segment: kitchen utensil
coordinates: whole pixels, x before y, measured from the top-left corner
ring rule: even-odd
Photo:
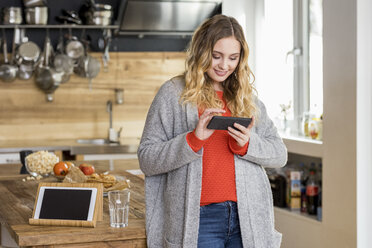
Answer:
[[[33,74],[33,72],[34,70],[32,65],[22,64],[19,65],[18,78],[19,78],[23,80],[27,80],[31,78]]]
[[[5,7],[7,8],[3,8],[3,23],[6,24],[21,24],[23,20],[22,17],[22,9],[19,7]]]
[[[85,13],[86,20],[87,24],[94,25],[99,25],[106,26],[111,24],[111,22],[113,14],[112,7],[111,5],[103,4],[94,4],[96,5],[92,5],[91,6]],[[95,7],[93,8],[92,8],[92,6],[93,6]]]
[[[82,77],[85,77],[89,79],[89,89],[92,89],[92,79],[96,77],[99,74],[101,65],[100,64],[99,60],[89,55],[85,55],[87,56],[84,56],[79,59],[77,67],[74,68],[74,72],[78,75]]]
[[[68,10],[62,9],[62,14],[65,16],[71,17],[72,18],[81,20],[80,19],[80,18],[77,12],[72,10]]]
[[[19,71],[18,76],[20,79],[27,80],[31,78],[32,77],[35,66],[39,61],[40,57],[40,49],[37,44],[31,41],[28,41],[18,46],[16,59],[19,66]]]
[[[2,44],[4,60],[4,65],[3,63],[0,67],[0,76],[3,81],[8,82],[12,82],[16,78],[18,70],[18,67],[11,64],[9,64],[7,50],[7,43],[5,34],[5,30],[3,28],[2,33],[3,37],[2,38]]]
[[[25,166],[28,173],[35,177],[40,176],[46,177],[52,174],[53,172],[53,168],[56,163],[59,162],[59,158],[54,154],[50,152],[46,151],[40,151],[27,155],[25,158]]]
[[[37,44],[31,41],[29,41],[24,43],[23,43],[19,46],[18,51],[18,59],[19,63],[22,63],[23,61],[27,62],[34,63],[38,61],[40,56],[40,49]]]
[[[79,76],[88,78],[89,82],[89,89],[92,89],[92,79],[96,77],[98,75],[101,66],[99,60],[87,54],[89,43],[88,39],[85,39],[81,38],[81,39],[85,44],[85,56],[83,56],[79,58],[77,66],[74,68],[74,72]],[[83,30],[82,35],[83,38],[85,34],[85,30]]]
[[[47,0],[23,0],[24,6],[27,7],[45,6],[47,6]]]
[[[70,37],[70,38],[66,45],[65,50],[66,54],[76,62],[80,57],[84,56],[85,51],[84,46],[76,37]]]
[[[49,101],[53,101],[53,95],[54,91],[58,88],[62,80],[62,77],[63,73],[59,73],[57,72],[49,66],[49,62],[51,55],[52,50],[49,36],[47,35],[45,39],[43,55],[43,63],[37,68],[36,73],[35,82],[38,87],[46,93],[46,100]]]
[[[58,55],[54,56],[53,63],[53,65],[56,71],[59,72],[63,72],[64,74],[63,79],[61,83],[64,83],[68,81],[70,77],[70,76],[73,72],[74,64],[73,60],[65,54],[56,54]]]
[[[20,30],[17,26],[14,28],[13,35],[12,48],[11,63],[14,64],[16,63],[17,48],[20,43]]]
[[[73,72],[74,64],[74,62],[70,57],[63,53],[63,38],[62,34],[60,34],[59,41],[57,47],[57,55],[54,56],[53,63],[54,68],[56,72],[61,73],[63,74],[61,83],[65,83],[69,80],[70,76]]]
[[[80,19],[76,19],[69,16],[57,16],[56,19],[58,22],[63,23],[69,23],[78,24],[78,25],[82,24],[82,21]]]
[[[108,63],[110,58],[109,55],[109,48],[111,41],[111,30],[109,29],[105,29],[103,32],[104,39],[103,40],[104,46],[103,48],[104,52],[102,56],[102,59],[104,67],[104,72],[107,72],[108,70]]]
[[[37,24],[46,25],[48,21],[48,7],[42,6],[44,7],[34,7],[26,8],[25,11],[25,16],[27,24]]]

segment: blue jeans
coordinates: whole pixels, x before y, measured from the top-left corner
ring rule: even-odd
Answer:
[[[198,242],[198,248],[238,248],[243,247],[242,243],[239,220],[237,206],[237,202],[228,201],[227,202],[217,203],[204,206],[200,206],[200,220]]]

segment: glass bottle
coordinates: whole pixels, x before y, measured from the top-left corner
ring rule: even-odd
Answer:
[[[307,184],[306,189],[307,209],[308,214],[315,215],[317,214],[318,203],[319,193],[319,186],[316,180],[315,172],[316,171],[312,169],[310,172],[310,175]]]

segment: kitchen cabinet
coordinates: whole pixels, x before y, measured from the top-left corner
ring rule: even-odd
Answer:
[[[316,164],[322,163],[323,149],[323,142],[319,140],[313,140],[308,138],[297,136],[289,136],[284,134],[280,134],[286,146],[289,154],[288,157],[288,162],[297,164],[304,163],[309,165],[314,162]],[[290,228],[292,225],[292,228],[297,228],[295,224],[301,223],[305,223],[302,225],[310,225],[311,229],[316,230],[321,227],[321,221],[317,220],[317,215],[310,215],[306,213],[302,213],[298,210],[291,210],[288,208],[284,208],[274,207],[275,215],[277,225],[282,231],[287,230],[284,232],[293,232]],[[286,225],[282,225],[283,222]]]
[[[322,235],[323,225],[323,221],[317,220],[317,215],[309,215],[306,213],[302,213],[298,210],[292,210],[285,208],[274,207],[276,229],[283,234],[283,243],[281,247],[286,248],[299,247],[303,248],[308,247],[323,247],[320,239],[314,239],[314,237],[319,237]],[[323,142],[318,140],[314,140],[307,138],[296,136],[281,135],[289,153],[289,158],[294,157],[301,162],[318,161],[322,162],[323,156]],[[328,179],[322,177],[322,181]]]

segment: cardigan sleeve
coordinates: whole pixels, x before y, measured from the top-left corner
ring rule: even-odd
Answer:
[[[166,173],[186,165],[193,161],[202,157],[202,149],[198,152],[194,152],[187,142],[186,137],[189,130],[179,134],[175,134],[176,125],[182,125],[182,107],[179,101],[179,91],[173,81],[168,81],[160,88],[149,109],[139,147],[137,152],[140,166],[141,169],[146,176],[151,176]]]
[[[277,130],[272,121],[268,116],[264,104],[260,101],[258,101],[258,105],[260,113],[259,118],[254,128],[251,132],[248,149],[246,155],[239,157],[241,158],[260,165],[264,167],[269,167],[273,168],[277,167],[281,167],[285,165],[287,161],[287,149],[277,131]]]

